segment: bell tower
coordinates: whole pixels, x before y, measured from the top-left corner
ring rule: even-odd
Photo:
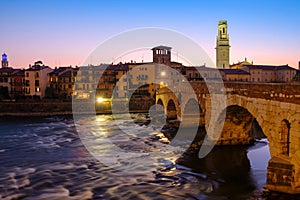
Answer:
[[[230,52],[229,37],[227,24],[227,20],[220,20],[218,24],[218,33],[216,45],[216,64],[217,68],[230,68],[229,64],[230,60]]]
[[[7,56],[4,52],[2,55],[2,68],[7,68],[8,67],[8,63]]]

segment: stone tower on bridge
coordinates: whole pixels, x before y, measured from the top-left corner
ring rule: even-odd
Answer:
[[[227,25],[227,21],[225,20],[220,20],[218,24],[218,33],[216,47],[216,62],[217,68],[222,68],[222,69],[231,67],[230,66],[229,64],[230,58],[230,52],[229,37]]]
[[[168,66],[172,65],[171,64],[171,47],[163,46],[159,46],[152,48],[153,54],[153,63],[164,64]]]

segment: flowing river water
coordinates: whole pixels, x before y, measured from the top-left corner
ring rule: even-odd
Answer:
[[[72,117],[61,116],[44,118],[0,118],[0,199],[109,199],[256,199],[260,198],[265,185],[267,164],[270,157],[267,140],[258,141],[253,146],[232,146],[216,147],[203,159],[199,159],[197,154],[190,154],[177,158],[176,149],[167,144],[167,139],[159,132],[154,131],[149,134],[147,126],[142,124],[131,124],[124,121],[122,125],[127,129],[139,132],[139,137],[124,136],[119,128],[113,125],[112,115],[98,115],[93,117],[87,117],[80,121],[82,127],[91,130],[83,139],[79,137]],[[110,166],[109,162],[105,161],[110,155],[112,160],[118,162],[117,150],[109,147],[107,143],[107,138],[128,156],[119,161],[131,163],[120,168]],[[97,159],[87,150],[83,144],[88,144],[98,155]],[[135,158],[137,154],[140,158]]]

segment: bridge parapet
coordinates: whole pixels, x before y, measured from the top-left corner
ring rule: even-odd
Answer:
[[[190,87],[184,87],[171,88],[175,93],[190,94],[194,92],[199,97],[204,94],[208,94],[212,92],[215,93],[223,92],[221,88],[225,89],[227,94],[235,94],[248,97],[255,98],[262,98],[268,100],[273,100],[283,102],[287,102],[295,104],[300,104],[300,85],[296,84],[268,83],[241,83],[223,82],[225,83],[215,82],[216,83],[210,82],[209,85],[209,91],[206,82],[202,81],[194,81],[196,82],[191,81],[190,83],[194,91],[192,91]],[[172,92],[167,88],[160,88],[156,94],[164,94]]]

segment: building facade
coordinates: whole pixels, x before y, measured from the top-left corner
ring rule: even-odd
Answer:
[[[7,99],[9,98],[9,94],[11,90],[11,75],[14,71],[13,68],[7,67],[5,67],[0,69],[0,99]]]
[[[73,94],[73,89],[75,81],[75,78],[77,74],[78,68],[74,68],[70,67],[62,67],[56,68],[51,72],[48,75],[48,91],[46,95],[46,97],[50,98],[71,99],[71,98]]]
[[[251,79],[251,74],[248,72],[244,70],[238,69],[219,69],[222,76],[223,81],[236,82],[249,82]]]
[[[11,84],[10,97],[14,99],[20,98],[24,96],[25,92],[25,70],[21,69],[16,69],[11,75]]]
[[[287,65],[274,66],[272,65],[244,65],[243,71],[244,70],[250,73],[251,77],[250,82],[263,83],[285,83],[292,82],[293,79],[296,75],[296,69],[291,67]]]
[[[25,70],[25,94],[28,98],[32,98],[43,99],[45,96],[45,91],[48,84],[48,73],[52,72],[54,70],[47,66],[43,65],[41,61],[38,61],[32,66]]]

